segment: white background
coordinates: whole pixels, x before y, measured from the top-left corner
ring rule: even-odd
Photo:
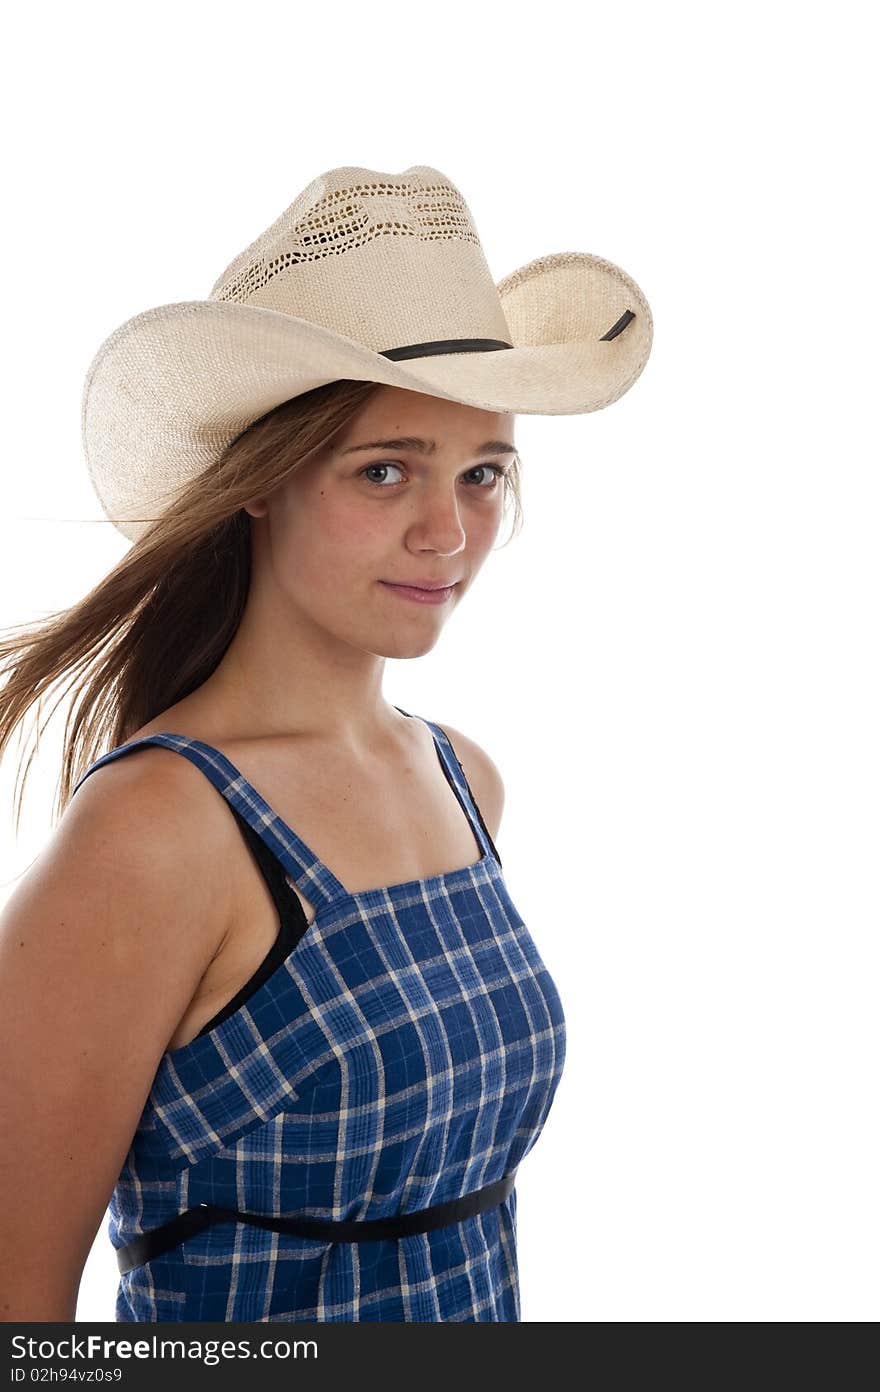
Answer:
[[[7,18],[3,110],[7,207],[2,230],[5,378],[0,626],[75,604],[127,550],[93,498],[80,454],[79,411],[84,373],[103,338],[142,308],[206,296],[218,273],[321,171],[351,163],[394,173],[421,162],[446,171],[468,200],[495,279],[543,253],[580,249],[607,257],[635,276],[655,313],[655,348],[640,381],[614,406],[582,417],[518,417],[526,525],[521,537],[495,554],[432,653],[417,662],[388,662],[385,695],[407,709],[466,731],[489,751],[505,778],[507,802],[498,843],[510,889],[564,998],[569,1052],[553,1110],[517,1181],[524,1321],[860,1321],[877,1319],[878,599],[876,105],[867,6],[859,4],[491,4],[294,6],[252,3],[44,6]],[[47,840],[65,706],[43,738],[17,842],[12,830],[14,744],[0,769],[3,897]],[[82,1279],[77,1318],[112,1320],[117,1274],[104,1222]]]

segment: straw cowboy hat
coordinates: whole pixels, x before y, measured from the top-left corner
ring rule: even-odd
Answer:
[[[333,169],[315,178],[268,228],[229,264],[205,299],[173,303],[146,310],[123,323],[102,343],[87,372],[82,405],[83,444],[89,475],[105,513],[124,536],[135,541],[184,486],[209,465],[249,424],[290,398],[337,379],[372,380],[500,413],[559,415],[591,412],[615,402],[639,377],[651,350],[652,318],[646,299],[632,278],[610,261],[582,251],[543,255],[494,283],[469,208],[451,179],[431,166],[411,166],[398,175],[354,166]]]

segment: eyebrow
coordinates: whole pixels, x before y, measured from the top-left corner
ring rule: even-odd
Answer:
[[[388,439],[382,439],[350,446],[340,452],[344,455],[377,449],[387,449],[416,452],[427,455],[436,452],[436,441],[411,436]],[[509,442],[500,440],[490,440],[476,448],[475,453],[500,455],[517,453],[515,446]]]

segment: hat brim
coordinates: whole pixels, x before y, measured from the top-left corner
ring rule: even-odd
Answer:
[[[133,541],[149,524],[125,519],[154,515],[252,422],[284,401],[332,381],[344,378],[378,382],[451,400],[496,413],[543,415],[581,414],[603,408],[620,398],[640,376],[652,347],[652,317],[646,299],[633,279],[611,262],[585,253],[559,253],[535,259],[497,285],[513,348],[492,351],[451,353],[394,361],[320,325],[271,309],[214,300],[179,302],[150,309],[125,322],[102,344],[87,373],[82,402],[82,440],[90,478],[107,516]],[[628,312],[634,316],[613,338],[602,338]]]

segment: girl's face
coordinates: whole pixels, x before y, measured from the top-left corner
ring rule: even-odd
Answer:
[[[387,657],[414,657],[431,650],[451,612],[475,578],[496,540],[502,518],[504,487],[500,474],[514,464],[513,414],[494,413],[399,388],[382,385],[321,458],[311,460],[270,494],[246,505],[253,518],[253,583],[258,594],[269,585],[277,617],[290,613],[354,647]],[[451,595],[440,603],[426,603],[404,596],[393,585],[453,585]]]

